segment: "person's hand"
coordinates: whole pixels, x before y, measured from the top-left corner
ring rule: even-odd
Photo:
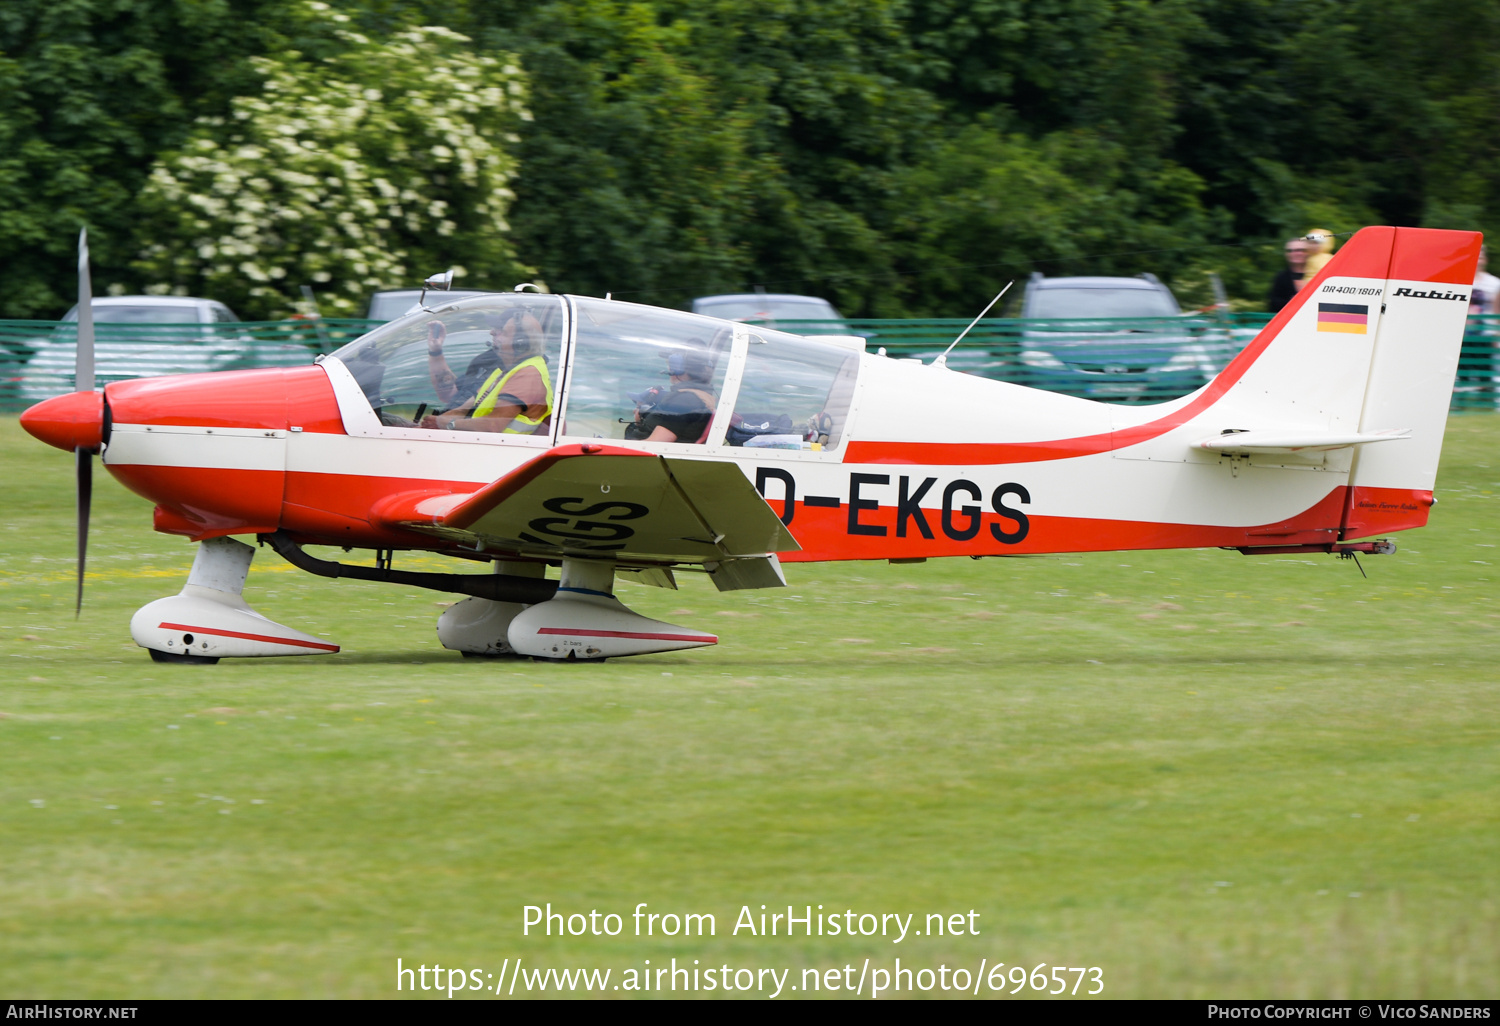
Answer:
[[[441,355],[446,336],[446,329],[444,324],[440,321],[435,320],[428,323],[428,337],[427,344],[428,352],[432,355]]]
[[[428,415],[422,418],[419,427],[433,429],[440,427],[436,415]]]

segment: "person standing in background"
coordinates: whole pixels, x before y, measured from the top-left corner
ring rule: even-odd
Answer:
[[[1283,247],[1287,266],[1274,276],[1266,301],[1267,309],[1273,314],[1279,312],[1298,291],[1304,272],[1304,267],[1308,252],[1308,243],[1302,237],[1288,240]]]
[[[1500,278],[1487,272],[1487,246],[1481,245],[1476,273],[1473,283],[1469,304],[1470,315],[1495,314],[1500,313]]]
[[[1457,403],[1460,407],[1491,409],[1495,407],[1497,391],[1497,324],[1482,319],[1483,315],[1500,314],[1500,278],[1487,272],[1487,248],[1482,245],[1469,299],[1468,316],[1461,350],[1455,392]]]

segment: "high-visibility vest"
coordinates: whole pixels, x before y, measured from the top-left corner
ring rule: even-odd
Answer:
[[[532,434],[551,414],[550,398],[551,390],[550,376],[544,358],[535,355],[518,363],[508,370],[501,368],[492,372],[478,391],[476,404],[472,412],[471,417],[484,417],[492,412],[500,396],[506,392],[506,386],[513,377],[525,368],[534,367],[541,376],[546,397],[542,414],[535,419],[527,417],[524,408],[500,433]]]

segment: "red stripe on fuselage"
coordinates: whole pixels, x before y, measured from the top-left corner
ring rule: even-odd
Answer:
[[[283,475],[282,471],[160,466],[146,464],[106,465],[106,469],[127,488],[169,511],[190,525],[201,525],[201,531],[190,536],[195,540],[230,534],[258,533],[277,523],[281,517],[283,497]]]
[[[372,512],[384,501],[395,495],[417,491],[429,492],[433,495],[474,493],[482,484],[470,482],[296,471],[288,471],[285,476],[285,502],[282,509],[282,527],[297,534],[339,539],[336,544],[371,545],[377,542],[384,546],[429,548],[435,546],[430,536],[409,534],[387,524],[371,523]]]
[[[1008,544],[996,539],[996,532],[1015,534],[1019,522],[989,511],[982,512],[972,539],[953,538],[943,525],[941,509],[923,508],[932,539],[924,538],[914,518],[908,518],[905,537],[896,537],[897,508],[892,504],[860,511],[859,526],[885,528],[885,536],[850,534],[847,504],[832,508],[798,505],[791,529],[804,551],[781,554],[783,562],[1024,554],[1282,544],[1321,543],[1422,526],[1427,520],[1432,493],[1401,489],[1357,488],[1353,500],[1342,485],[1299,514],[1272,524],[1233,526],[1046,515],[1027,512],[1028,531],[1020,543]],[[367,547],[405,547],[440,551],[447,547],[431,538],[369,523],[364,517],[381,496],[414,489],[472,491],[474,483],[302,473],[287,475],[305,505],[288,503],[269,521],[238,520],[199,509],[204,536],[265,532],[279,525],[307,543]],[[147,494],[192,476],[201,488],[232,495],[266,472],[136,466],[110,469],[129,471],[132,487]],[[950,514],[950,527],[961,535],[975,524],[958,508]],[[138,488],[142,478],[150,478],[156,488]],[[781,500],[771,499],[773,511],[785,512]]]
[[[852,440],[846,448],[843,463],[934,465],[998,465],[1066,459],[1112,451],[1148,441],[1192,420],[1217,402],[1241,378],[1334,271],[1341,277],[1368,277],[1384,280],[1390,267],[1395,228],[1381,227],[1363,229],[1346,245],[1344,250],[1292,299],[1242,351],[1188,404],[1157,420],[1110,432],[1072,438],[1033,442],[971,443],[870,441]]]
[[[1313,544],[1337,541],[1347,488],[1338,486],[1305,511],[1277,523],[1247,526],[1225,526],[1053,516],[1026,512],[1027,528],[1024,538],[1012,545],[999,540],[995,534],[1017,534],[1020,521],[990,512],[982,512],[972,538],[953,538],[942,524],[942,510],[929,508],[923,511],[933,539],[924,538],[913,518],[906,525],[907,537],[895,536],[896,506],[886,506],[861,511],[859,525],[885,529],[885,536],[849,534],[848,507],[835,510],[798,505],[791,530],[804,550],[779,555],[782,562],[1020,555],[1075,552],[1254,546],[1278,544]],[[972,517],[956,509],[949,519],[954,532],[964,534],[976,526]],[[783,505],[773,500],[773,510]]]

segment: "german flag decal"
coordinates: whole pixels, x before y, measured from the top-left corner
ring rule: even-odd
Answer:
[[[1363,334],[1367,333],[1368,313],[1370,308],[1366,305],[1325,303],[1319,303],[1317,330],[1321,331]]]

